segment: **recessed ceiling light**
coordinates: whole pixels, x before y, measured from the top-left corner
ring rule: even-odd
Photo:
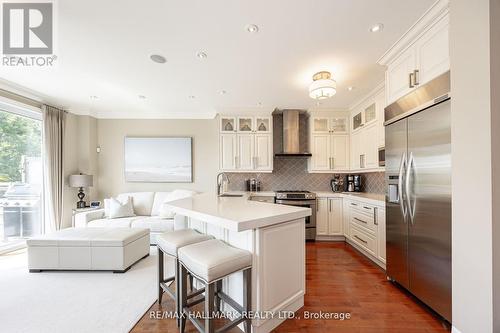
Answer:
[[[146,99],[146,96],[142,95],[138,95],[138,98],[143,100]]]
[[[152,54],[151,56],[150,54],[150,59],[154,62],[162,64],[167,62],[166,58],[164,56],[156,54]]]
[[[374,32],[373,33],[382,31],[384,27],[385,26],[381,23],[377,23],[379,24],[376,24],[371,27],[370,28],[370,32]]]
[[[351,91],[355,89],[355,87],[354,86],[350,86],[347,88],[349,92],[350,91]]]
[[[201,59],[203,59],[207,58],[207,54],[205,52],[201,51],[197,53],[197,57]]]
[[[98,96],[94,95],[92,95],[91,94],[90,99],[94,100],[98,99]]]
[[[249,24],[246,26],[246,30],[251,33],[257,33],[259,31],[259,27],[257,25],[253,24]]]
[[[195,99],[195,96],[193,95],[189,95],[188,98],[191,99]]]
[[[224,95],[228,92],[226,90],[222,90],[218,93],[221,95]]]

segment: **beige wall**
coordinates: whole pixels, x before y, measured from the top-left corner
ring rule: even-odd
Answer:
[[[100,199],[129,191],[159,191],[179,188],[194,189],[200,191],[213,191],[215,187],[215,178],[218,167],[218,129],[216,120],[171,120],[165,119],[153,120],[97,119],[97,144],[101,147],[101,151],[98,155],[98,168],[99,172],[98,179],[98,195]],[[127,136],[193,136],[193,183],[127,183],[124,179],[124,139]]]
[[[498,32],[498,12],[499,0],[451,0],[450,17],[452,100],[452,172],[453,186],[452,190],[453,216],[452,241],[453,326],[460,332],[499,332],[498,289],[500,285],[498,250],[500,239],[498,228],[500,208],[498,191],[500,182],[494,171],[499,169],[500,158],[498,130],[500,131],[498,95],[491,94],[494,90],[498,94]],[[490,14],[495,15],[496,27],[490,24]],[[490,10],[490,3],[496,9],[496,13]],[[491,47],[494,40],[497,44]],[[496,70],[496,75],[491,71]]]
[[[77,196],[77,189],[68,186],[68,179],[69,175],[81,173],[94,175],[94,187],[89,189],[86,193],[85,200],[92,200],[96,198],[96,181],[98,177],[97,162],[97,155],[95,150],[97,139],[97,119],[87,116],[81,116],[68,113],[66,123],[64,166],[65,183],[64,198],[64,227],[71,227],[72,208],[76,208]]]

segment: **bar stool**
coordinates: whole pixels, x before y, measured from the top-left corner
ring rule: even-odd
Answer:
[[[184,229],[175,231],[163,233],[157,238],[158,258],[158,304],[161,304],[163,292],[166,292],[175,302],[175,307],[178,314],[180,314],[180,310],[178,298],[177,296],[180,289],[179,282],[179,271],[178,250],[184,246],[213,239],[211,235],[202,234],[192,229]],[[171,256],[175,259],[175,271],[174,276],[165,279],[164,274],[164,254]],[[201,289],[195,292],[190,294],[189,297],[190,298],[205,292]],[[170,289],[168,283],[173,281],[175,281],[175,292]],[[193,284],[192,277],[190,277],[191,293],[193,290]]]
[[[216,331],[223,332],[243,322],[246,333],[251,333],[251,319],[245,313],[251,312],[251,282],[252,254],[248,251],[233,247],[219,240],[214,239],[182,247],[178,252],[179,268],[180,295],[179,299],[181,312],[180,325],[180,333],[184,332],[187,317],[200,332],[207,333],[215,332],[215,324],[212,317],[214,310],[214,304],[217,300],[217,310],[220,310],[220,300],[224,301],[240,313],[239,318],[228,323]],[[190,314],[190,307],[196,302],[188,303],[187,288],[187,278],[188,272],[204,284],[205,295],[204,325],[194,316]],[[238,271],[243,271],[243,307],[222,291],[221,284],[222,279]]]

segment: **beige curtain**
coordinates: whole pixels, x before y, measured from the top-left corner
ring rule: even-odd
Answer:
[[[45,204],[46,225],[52,230],[58,230],[62,227],[63,211],[64,174],[64,160],[63,156],[64,148],[64,140],[66,112],[62,110],[46,105],[42,106],[43,118],[43,135],[44,157],[44,182]]]

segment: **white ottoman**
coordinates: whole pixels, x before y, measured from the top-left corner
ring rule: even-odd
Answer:
[[[39,272],[43,270],[108,270],[117,273],[126,272],[133,264],[149,255],[150,247],[149,229],[135,228],[69,228],[27,240],[28,258],[28,267],[30,272]]]

